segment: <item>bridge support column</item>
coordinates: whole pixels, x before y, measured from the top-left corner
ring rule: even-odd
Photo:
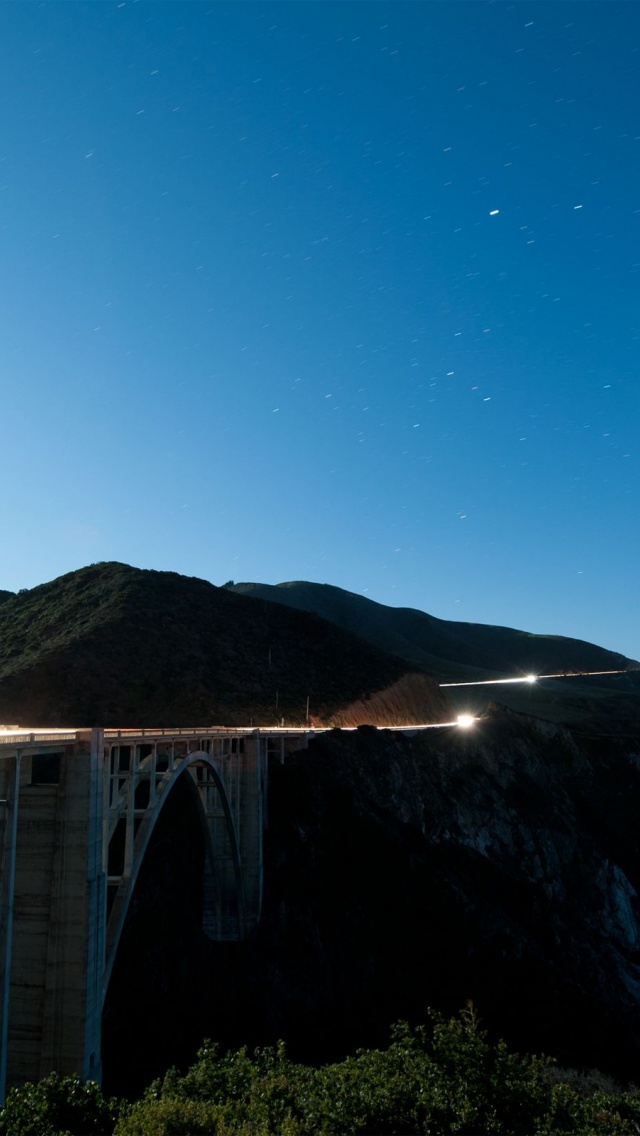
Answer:
[[[74,744],[21,745],[0,762],[0,795],[8,803],[0,808],[0,839],[3,850],[3,896],[0,956],[6,962],[2,1028],[4,1073],[8,1086],[41,1078],[53,1070],[61,1074],[79,1073],[83,1078],[100,1080],[101,989],[105,947],[105,880],[102,861],[102,730],[78,732]]]
[[[266,786],[266,741],[258,734],[245,738],[244,753],[240,759],[242,792],[239,803],[237,825],[238,843],[242,872],[244,907],[244,933],[248,934],[257,926],[261,914],[263,883],[263,839]]]
[[[205,932],[211,939],[219,941],[237,941],[246,937],[259,922],[262,899],[264,806],[266,766],[266,742],[259,734],[224,739],[225,744],[214,759],[223,785],[229,812],[227,817],[215,786],[211,782],[199,787],[202,793],[212,855],[205,866],[203,924]]]

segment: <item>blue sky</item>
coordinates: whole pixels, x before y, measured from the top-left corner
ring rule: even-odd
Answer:
[[[331,583],[395,606],[416,606],[434,615],[576,636],[640,657],[638,478],[640,299],[640,6],[623,2],[291,2],[5,2],[0,5],[0,194],[3,405],[0,588],[29,587],[90,562],[109,559],[223,581],[308,579]]]

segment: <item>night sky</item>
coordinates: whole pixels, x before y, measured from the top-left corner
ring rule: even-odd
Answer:
[[[413,606],[437,616],[575,636],[639,657],[640,195],[640,4],[625,2],[377,2],[344,0],[140,2],[4,2],[0,3],[0,278],[2,313],[2,460],[0,588],[30,587],[93,561],[113,560],[225,582],[306,579],[334,584],[393,606]]]

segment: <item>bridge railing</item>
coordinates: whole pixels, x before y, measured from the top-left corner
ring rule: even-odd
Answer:
[[[210,727],[176,728],[138,728],[104,729],[104,740],[111,740],[119,738],[190,737],[226,737],[254,735],[268,735],[272,734],[298,736],[302,734],[309,734],[323,731],[308,726],[304,727],[259,727],[247,726],[249,727]]]
[[[9,745],[14,746],[19,745],[38,744],[50,742],[64,742],[75,743],[78,739],[78,731],[59,730],[21,732],[7,731],[0,732],[0,745]]]

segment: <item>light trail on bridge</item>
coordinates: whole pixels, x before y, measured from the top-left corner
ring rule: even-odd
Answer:
[[[249,735],[253,733],[284,734],[303,734],[327,732],[333,729],[349,731],[358,730],[358,726],[307,726],[236,726],[164,727],[120,728],[108,727],[104,729],[105,739],[134,737],[194,735],[213,732],[222,735]],[[638,666],[618,669],[592,671],[568,671],[539,674],[530,674],[513,677],[438,683],[439,688],[450,688],[524,683],[533,686],[537,681],[545,679],[566,679],[608,675],[640,673]],[[41,741],[67,738],[72,739],[80,732],[87,732],[91,727],[66,727],[35,728],[13,724],[0,726],[0,741],[27,737]],[[427,723],[372,727],[378,729],[394,729],[399,730],[439,728],[458,726],[468,727],[470,717],[473,722],[477,720],[469,715],[460,715],[456,720],[440,723]]]
[[[356,732],[361,726],[262,726],[171,728],[139,728],[107,729],[103,731],[105,742],[115,742],[119,740],[126,743],[156,739],[211,737],[248,737],[258,735],[264,737],[313,736],[334,731]],[[0,745],[21,746],[31,747],[61,741],[70,742],[79,740],[77,735],[90,733],[90,730],[69,728],[0,728]],[[436,723],[412,723],[372,726],[365,723],[360,725],[380,731],[388,730],[407,733],[432,729],[457,728],[468,729],[479,719],[470,714],[460,714],[453,720]]]
[[[141,737],[194,736],[202,734],[217,734],[221,736],[238,736],[260,734],[272,736],[295,735],[311,735],[329,732],[336,729],[354,733],[359,726],[251,726],[232,727],[216,726],[197,727],[121,728],[104,728],[104,739]],[[522,675],[514,677],[467,681],[438,683],[439,688],[451,688],[519,684],[535,685],[541,679],[567,679],[597,676],[638,673],[640,668],[636,667],[586,672],[580,671]],[[0,743],[29,743],[59,740],[73,740],[79,732],[87,732],[77,728],[31,728],[12,725],[0,727]],[[465,729],[471,728],[479,719],[469,713],[458,715],[455,720],[438,723],[413,723],[400,725],[372,726],[378,730],[393,730],[401,732],[455,727]]]

